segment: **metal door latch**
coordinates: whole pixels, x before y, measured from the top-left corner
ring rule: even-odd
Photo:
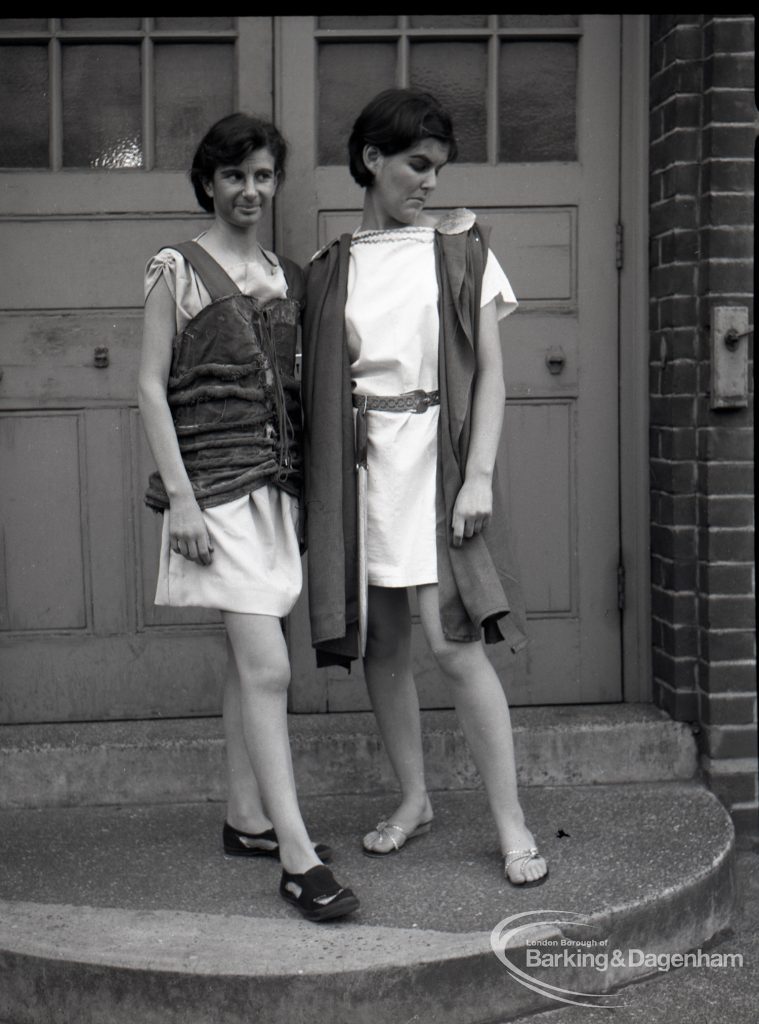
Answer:
[[[94,366],[97,368],[103,368],[108,367],[110,359],[109,356],[109,350],[107,346],[97,346],[94,351]]]
[[[565,367],[566,359],[564,352],[560,347],[556,349],[552,349],[545,355],[545,361],[551,375],[557,375],[561,373]]]

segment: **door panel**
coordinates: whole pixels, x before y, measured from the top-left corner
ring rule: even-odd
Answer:
[[[208,218],[195,217],[150,219],[142,218],[97,220],[92,218],[47,220],[36,223],[17,221],[7,224],[4,229],[4,244],[9,245],[15,255],[0,283],[0,303],[3,309],[66,309],[138,308],[142,305],[143,272],[145,263],[161,246],[185,240],[202,231]],[[30,277],[29,270],[33,266],[36,275]],[[39,281],[45,281],[45,288],[39,288]]]
[[[508,252],[512,266],[510,280],[522,306],[531,302],[551,303],[557,305],[573,301],[575,285],[573,258],[576,254],[573,242],[575,234],[574,209],[484,209],[478,207],[478,214],[491,228],[491,244],[495,252]],[[318,243],[320,247],[341,234],[353,232],[357,225],[356,211],[321,211],[318,218]],[[431,214],[443,214],[443,210],[430,207]]]
[[[79,526],[82,514],[80,487],[82,445],[81,440],[82,417],[77,415],[29,415],[20,413],[0,420],[0,448],[3,454],[3,476],[0,494],[0,521],[2,528],[3,591],[2,628],[6,630],[83,629],[87,623],[86,609],[87,605],[85,557]]]
[[[61,635],[41,631],[9,634],[3,644],[3,684],[0,688],[0,716],[4,723],[50,722],[219,715],[221,704],[221,680],[225,658],[225,643],[222,629],[212,633],[195,627],[190,637],[185,631],[164,630],[149,637],[126,633],[96,635],[91,631]]]
[[[303,261],[334,236],[358,227],[363,194],[349,176],[345,155],[350,125],[363,104],[384,86],[409,83],[432,89],[451,107],[460,143],[460,159],[444,169],[434,196],[437,212],[467,204],[492,229],[491,244],[511,281],[521,305],[501,326],[507,396],[506,416],[497,466],[507,489],[513,539],[528,607],[530,647],[516,659],[500,644],[487,649],[513,702],[530,703],[619,700],[621,696],[620,624],[616,590],[618,552],[617,355],[617,277],[615,243],[619,190],[619,71],[620,21],[618,16],[488,16],[465,26],[465,16],[446,16],[447,21],[423,26],[413,16],[394,16],[380,39],[353,22],[337,25],[322,18],[288,18],[279,20],[278,117],[287,136],[295,143],[289,181],[278,212],[277,241],[282,251]],[[368,706],[358,667],[348,679],[338,670],[309,671],[302,655],[292,697],[295,708],[341,710]],[[449,705],[417,626],[414,633],[414,659],[423,707]],[[304,601],[294,627],[295,644],[308,645]],[[364,68],[377,66],[378,75],[364,75]]]

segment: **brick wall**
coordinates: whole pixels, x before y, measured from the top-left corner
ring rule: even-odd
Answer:
[[[705,779],[730,809],[738,830],[751,833],[757,830],[757,692],[755,668],[753,394],[747,408],[712,411],[710,401],[711,355],[710,314],[713,306],[746,306],[753,326],[753,220],[754,96],[753,17],[702,15],[651,15],[650,316],[652,589],[654,697],[675,719],[694,722],[699,737]]]

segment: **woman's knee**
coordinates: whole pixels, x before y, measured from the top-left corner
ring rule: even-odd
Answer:
[[[235,662],[239,684],[243,689],[252,688],[258,691],[279,693],[288,689],[291,677],[289,659],[275,656],[254,656],[249,651],[236,654]]]
[[[228,650],[241,687],[246,690],[251,687],[260,690],[279,692],[288,688],[290,680],[289,656],[279,621],[268,617],[249,615],[236,615],[226,614],[225,619],[227,627]]]
[[[455,645],[451,642],[444,639],[432,641],[431,650],[438,668],[448,676],[457,676],[463,668],[465,660],[458,649],[458,645]]]
[[[432,653],[439,668],[453,685],[459,682],[464,684],[477,672],[481,653],[480,645],[476,643],[450,641],[441,636],[432,638],[430,645]]]

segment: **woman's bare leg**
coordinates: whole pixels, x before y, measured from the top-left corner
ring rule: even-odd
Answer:
[[[223,700],[223,722],[224,726],[227,785],[227,822],[234,828],[243,832],[258,833],[271,829],[272,824],[263,806],[257,780],[253,771],[244,736],[240,695],[240,681],[230,641],[227,636],[227,664]]]
[[[440,620],[437,584],[417,588],[421,621],[430,646],[450,688],[461,726],[484,784],[497,829],[502,852],[533,847],[536,841],[525,823],[518,795],[512,730],[507,702],[497,675],[480,643],[460,643],[449,641],[444,637]],[[546,873],[546,863],[541,858],[513,864],[509,873],[513,882],[533,881]]]
[[[315,854],[300,813],[295,787],[287,723],[287,692],[290,676],[288,653],[279,620],[275,617],[224,612],[224,618],[237,672],[241,729],[245,745],[262,803],[277,833],[282,867],[290,873],[302,873],[321,863]],[[234,699],[229,700],[230,710],[236,705]]]
[[[368,690],[382,740],[401,789],[401,803],[387,820],[402,826],[408,832],[432,818],[432,809],[425,784],[419,703],[411,668],[411,621],[407,591],[403,588],[369,587],[367,646],[364,667]],[[388,840],[378,845],[381,852],[393,849],[392,843]]]

